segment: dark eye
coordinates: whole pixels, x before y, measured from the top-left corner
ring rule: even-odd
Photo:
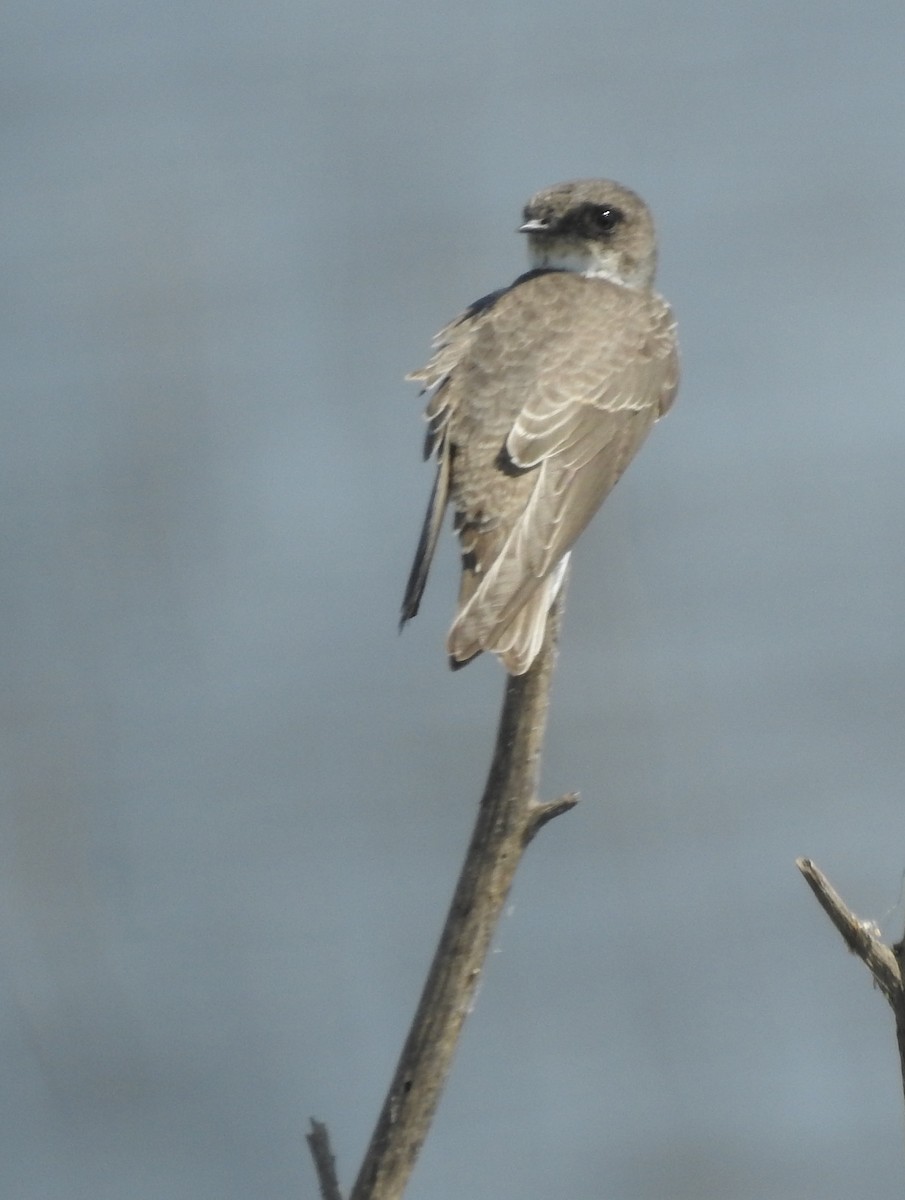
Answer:
[[[609,233],[625,218],[623,213],[619,208],[608,206],[602,206],[595,211],[594,218],[596,226],[601,232]]]

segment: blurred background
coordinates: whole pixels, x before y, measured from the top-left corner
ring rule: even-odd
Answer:
[[[447,536],[420,617],[398,638],[395,617],[432,476],[420,459],[421,402],[402,374],[424,362],[431,334],[466,304],[521,272],[525,246],[513,231],[528,194],[560,179],[607,174],[640,190],[659,220],[662,287],[679,317],[685,371],[679,398],[576,553],[544,767],[546,795],[580,789],[583,805],[546,828],[525,859],[450,1084],[408,1194],[426,1200],[573,1197],[717,1200],[901,1197],[905,1170],[902,1103],[891,1016],[796,874],[795,855],[812,855],[859,914],[902,936],[905,857],[905,406],[903,402],[905,104],[901,0],[868,4],[622,0],[361,4],[172,0],[33,0],[0,16],[3,91],[2,298],[2,802],[0,806],[0,1191],[17,1200],[237,1200],[317,1194],[302,1135],[311,1114],[329,1122],[346,1187],[357,1169],[438,934],[489,760],[504,674],[492,659],[450,675],[442,651],[455,591],[456,551]]]

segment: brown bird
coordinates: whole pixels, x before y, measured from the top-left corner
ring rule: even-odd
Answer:
[[[498,655],[511,675],[526,673],[542,645],[547,614],[563,578],[571,547],[630,462],[655,421],[669,409],[678,385],[677,329],[669,306],[653,289],[656,255],[654,227],[647,207],[636,194],[612,181],[590,180],[559,184],[535,194],[525,207],[520,231],[528,236],[531,269],[508,286],[477,301],[436,336],[429,365],[410,375],[428,396],[425,458],[436,452],[439,467],[402,606],[401,625],[417,613],[447,504],[451,503],[462,552],[462,575],[456,615],[446,643],[451,666],[458,669],[484,650]]]

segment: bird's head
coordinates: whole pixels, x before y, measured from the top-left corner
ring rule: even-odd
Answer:
[[[650,211],[638,195],[615,182],[604,180],[583,180],[554,185],[535,194],[525,206],[519,231],[527,234],[531,267],[564,270],[606,278],[628,287],[647,288],[652,284],[656,263],[655,234]]]

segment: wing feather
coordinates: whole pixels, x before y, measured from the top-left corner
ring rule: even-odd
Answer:
[[[418,612],[438,539],[449,496],[449,453],[441,453],[437,471],[420,535],[412,567],[408,579],[400,613],[400,629]]]

